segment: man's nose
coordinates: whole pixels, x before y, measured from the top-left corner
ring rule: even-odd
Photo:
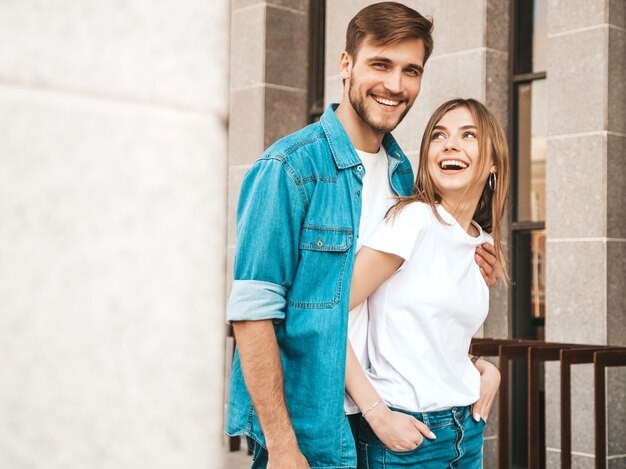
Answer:
[[[393,93],[402,93],[402,72],[399,70],[392,70],[388,75],[385,81],[384,85],[387,90]]]

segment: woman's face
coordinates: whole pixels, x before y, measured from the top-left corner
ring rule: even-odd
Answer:
[[[430,137],[428,156],[428,171],[434,183],[436,191],[445,200],[450,201],[457,200],[464,195],[470,195],[465,191],[470,187],[479,170],[477,188],[481,193],[488,176],[491,164],[485,164],[481,169],[479,150],[478,134],[476,124],[472,115],[467,108],[461,107],[447,112],[435,126]]]

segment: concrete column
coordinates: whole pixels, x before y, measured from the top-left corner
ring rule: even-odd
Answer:
[[[174,1],[91,2],[26,0],[0,3],[0,304],[0,416],[0,468],[208,468],[220,463],[222,399],[227,142],[228,2]]]
[[[261,155],[265,149],[278,139],[307,125],[308,35],[308,0],[232,0],[232,22],[231,51],[229,156],[228,251],[227,292],[232,280],[232,265],[234,257],[236,209],[242,180],[248,169]]]
[[[626,214],[623,202],[625,177],[623,166],[626,132],[626,27],[624,2],[618,0],[562,1],[549,1],[548,25],[549,29],[548,88],[547,237],[546,338],[551,341],[622,345],[626,344],[626,310],[623,291],[626,251]],[[589,437],[593,420],[593,375],[591,365],[577,365],[573,371],[572,382],[574,467],[594,467],[594,441]],[[624,405],[626,393],[626,370],[608,371],[608,444],[609,467],[622,467],[626,462],[626,441],[623,437],[626,415]],[[557,365],[546,366],[547,436],[547,467],[558,465],[560,433],[558,390],[559,382]]]

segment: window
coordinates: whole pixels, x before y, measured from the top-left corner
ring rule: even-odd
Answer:
[[[513,221],[512,225],[513,255],[513,337],[530,339],[543,338],[543,328],[545,313],[545,175],[547,146],[546,53],[547,31],[546,10],[547,0],[515,0],[512,88],[513,92],[512,152],[513,168]]]
[[[547,150],[547,105],[546,92],[547,0],[512,0],[511,83],[511,119],[512,177],[512,337],[526,339],[544,339],[545,301],[545,267],[546,245],[545,231],[546,197],[545,183]],[[512,436],[511,468],[527,467],[527,373],[526,362],[513,361],[512,410]],[[540,415],[544,422],[543,392],[540,392]],[[545,461],[540,462],[545,468]]]

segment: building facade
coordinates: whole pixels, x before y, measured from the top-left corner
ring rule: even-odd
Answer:
[[[434,51],[426,66],[422,89],[414,107],[394,133],[405,151],[416,164],[422,131],[431,112],[443,101],[458,96],[476,98],[489,106],[508,132],[513,169],[512,200],[507,225],[511,285],[501,283],[492,289],[490,313],[481,333],[485,337],[543,339],[554,342],[626,345],[626,306],[623,292],[626,252],[624,147],[626,135],[626,7],[623,0],[478,0],[470,2],[458,0],[404,0],[407,5],[434,19]],[[342,84],[337,65],[345,42],[345,29],[352,15],[372,1],[270,0],[232,0],[228,202],[228,282],[231,276],[235,237],[234,224],[237,198],[243,174],[270,143],[312,121],[329,103],[341,100]],[[593,374],[589,364],[574,368],[572,392],[573,418],[573,459],[575,467],[593,467],[594,461],[593,441],[584,430],[593,420]],[[608,372],[608,459],[610,467],[626,467],[626,444],[622,434],[626,428],[626,369],[612,369]],[[559,363],[546,365],[542,391],[546,438],[544,460],[547,468],[559,466]],[[513,395],[501,397],[526,404],[524,373],[513,367]],[[496,426],[493,420],[487,427],[485,467],[495,467]],[[513,413],[513,440],[524,439],[525,414],[519,409]],[[512,467],[526,467],[525,447],[514,442],[511,457]]]

